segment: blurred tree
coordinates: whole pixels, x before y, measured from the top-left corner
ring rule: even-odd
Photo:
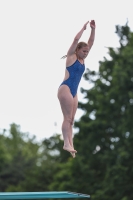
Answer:
[[[56,135],[44,140],[43,142],[37,142],[35,137],[30,138],[28,133],[22,133],[20,130],[20,126],[15,124],[11,124],[9,132],[5,131],[0,134],[0,191],[50,191],[49,186],[53,181],[54,175],[58,172],[61,162],[66,162],[69,156],[66,151],[62,151],[63,142],[60,138],[60,135]]]
[[[18,190],[16,189],[19,183],[20,182],[25,179],[25,175],[26,171],[32,168],[32,166],[36,164],[37,157],[37,153],[39,148],[39,146],[35,141],[35,137],[31,138],[29,138],[28,134],[24,133],[26,134],[20,132],[20,126],[19,126],[15,124],[11,124],[10,129],[7,136],[4,133],[0,135],[0,170],[0,191],[14,191]]]

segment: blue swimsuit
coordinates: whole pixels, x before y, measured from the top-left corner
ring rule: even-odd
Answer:
[[[60,86],[63,85],[67,85],[69,88],[73,97],[74,97],[77,93],[78,86],[81,79],[83,72],[84,74],[85,69],[85,65],[80,63],[77,59],[71,66],[65,68],[68,70],[69,74],[69,78],[66,80],[62,82]]]

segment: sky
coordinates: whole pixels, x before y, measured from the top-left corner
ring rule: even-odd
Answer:
[[[99,61],[103,60],[103,57],[108,57],[107,47],[119,47],[119,42],[115,30],[115,25],[125,25],[128,19],[128,26],[133,30],[133,23],[132,0],[92,0],[28,0],[0,0],[0,133],[4,129],[9,130],[10,124],[15,123],[20,126],[20,130],[23,132],[27,132],[32,136],[34,134],[39,141],[49,137],[56,133],[61,134],[62,114],[57,96],[57,90],[64,77],[65,67],[65,60],[59,58],[65,55],[75,36],[81,29],[86,22],[94,19],[96,24],[96,32],[94,45],[85,61],[86,68],[97,71],[99,68]],[[84,102],[83,94],[79,91],[81,87],[90,89],[90,85],[82,78],[79,86],[78,93],[79,101]],[[90,26],[88,25],[80,40],[87,42],[90,34]],[[82,114],[82,111],[78,109],[74,120],[79,120]]]

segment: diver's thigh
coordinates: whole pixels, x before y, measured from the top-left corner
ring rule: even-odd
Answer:
[[[60,87],[58,91],[58,98],[60,102],[61,107],[64,117],[67,116],[72,117],[73,110],[74,100],[72,94],[71,95],[70,90],[67,85],[64,85],[60,86]]]

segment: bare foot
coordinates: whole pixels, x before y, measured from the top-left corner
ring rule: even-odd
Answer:
[[[71,153],[76,153],[78,152],[71,147],[67,147],[63,146],[63,149]]]
[[[75,158],[76,157],[75,153],[71,152],[70,152],[73,158]]]

